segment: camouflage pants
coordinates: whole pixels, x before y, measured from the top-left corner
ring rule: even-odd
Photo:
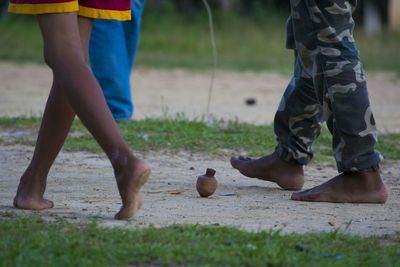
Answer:
[[[295,68],[293,76],[285,92],[275,116],[274,129],[278,142],[276,150],[279,157],[285,160],[305,165],[313,158],[312,145],[320,133],[321,125],[325,120],[333,138],[332,145],[335,158],[339,172],[356,170],[363,171],[377,168],[382,156],[374,149],[377,141],[375,122],[370,106],[364,72],[353,37],[354,22],[352,18],[352,12],[356,5],[356,0],[290,0],[291,12],[287,25],[287,46],[295,50]]]

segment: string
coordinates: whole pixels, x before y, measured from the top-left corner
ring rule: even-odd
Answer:
[[[212,48],[213,60],[213,65],[210,83],[209,87],[207,104],[206,111],[206,116],[208,122],[210,119],[210,109],[212,96],[214,85],[216,73],[216,70],[218,62],[217,46],[216,45],[214,27],[212,12],[209,4],[207,0],[202,0],[206,8],[208,16],[208,22],[209,26],[210,38]]]

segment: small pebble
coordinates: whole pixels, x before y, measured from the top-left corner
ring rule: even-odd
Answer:
[[[252,106],[256,104],[257,100],[255,98],[251,97],[247,98],[246,98],[245,102],[247,106]]]

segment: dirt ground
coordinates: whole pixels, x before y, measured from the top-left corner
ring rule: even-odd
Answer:
[[[144,208],[131,222],[116,222],[111,218],[121,205],[110,165],[104,156],[85,152],[70,153],[61,152],[49,176],[47,197],[56,202],[52,210],[37,212],[14,210],[11,204],[20,176],[32,155],[32,148],[24,146],[0,146],[0,212],[11,211],[20,214],[38,214],[51,221],[59,217],[78,223],[94,220],[105,226],[144,227],[149,225],[160,226],[191,223],[227,225],[251,231],[280,229],[284,232],[308,232],[337,230],[362,235],[377,235],[392,234],[400,231],[400,161],[386,161],[381,169],[391,197],[385,205],[312,203],[290,201],[290,192],[281,190],[273,184],[243,177],[229,165],[229,154],[225,157],[183,152],[176,155],[160,152],[141,155],[152,164],[153,174],[144,189],[146,201]],[[189,117],[198,117],[205,113],[208,81],[208,73],[196,73],[180,71],[139,70],[134,79],[136,86],[134,93],[138,118],[149,116],[160,116],[182,112]],[[241,121],[260,123],[270,122],[288,77],[283,75],[267,73],[238,73],[220,72],[218,76],[212,103],[212,112],[219,118],[237,118]],[[41,114],[51,81],[50,73],[44,66],[28,65],[20,66],[0,63],[0,116]],[[377,119],[384,131],[400,132],[400,95],[398,91],[400,80],[393,74],[374,73],[370,75],[370,93]],[[216,168],[219,185],[217,192],[210,198],[200,198],[195,189],[196,177],[204,172],[206,167]],[[306,189],[319,184],[336,174],[335,166],[328,164],[312,164],[306,168]],[[244,104],[245,97],[255,97],[258,103],[250,108]]]
[[[180,70],[148,70],[138,69],[132,77],[133,91],[133,98],[136,105],[135,119],[141,119],[147,117],[174,116],[179,112],[190,118],[198,118],[206,113],[210,73],[206,72],[191,72]],[[271,123],[280,100],[289,79],[287,75],[265,72],[256,73],[248,72],[218,72],[213,92],[210,111],[216,118],[236,119],[240,121],[259,124]],[[46,66],[36,65],[19,65],[0,62],[0,114],[12,116],[21,115],[37,115],[43,112],[44,106],[51,84],[51,72]],[[372,107],[378,124],[379,132],[400,132],[400,77],[392,73],[368,73],[369,90]],[[246,98],[256,98],[256,105],[248,106],[245,103]]]

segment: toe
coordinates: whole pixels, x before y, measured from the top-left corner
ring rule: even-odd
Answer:
[[[237,166],[239,163],[239,159],[235,157],[231,157],[230,162],[232,166],[232,167],[236,168],[239,166]]]
[[[329,195],[326,195],[321,192],[314,192],[311,190],[305,190],[307,191],[293,193],[292,198],[292,200],[300,201],[317,202],[329,202],[331,201]]]
[[[122,220],[129,219],[130,217],[129,215],[128,217],[124,209],[122,207],[121,210],[115,214],[114,218],[117,220]]]
[[[299,192],[293,192],[291,196],[292,201],[293,200],[300,201],[302,200],[302,195],[306,194],[312,189],[306,189],[308,190],[304,190]]]
[[[248,161],[252,160],[250,157],[240,156],[237,158],[242,161]]]
[[[298,192],[294,192],[293,194],[292,192],[291,199],[291,200],[300,201],[300,197]]]
[[[120,211],[116,213],[114,217],[115,220],[122,220],[121,217],[121,211]]]
[[[54,202],[46,199],[44,199],[43,203],[45,208],[47,209],[48,208],[53,208],[54,206]]]
[[[316,195],[312,193],[312,190],[310,189],[299,192],[294,192],[291,197],[292,200],[299,201],[313,201],[315,199]]]

